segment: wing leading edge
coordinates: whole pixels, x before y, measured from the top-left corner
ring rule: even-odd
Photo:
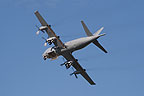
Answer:
[[[64,53],[63,56],[65,58],[67,59],[65,60],[72,61],[74,62],[72,66],[78,71],[80,71],[80,74],[92,85],[96,85],[93,81],[88,75],[77,61],[72,55],[73,54],[66,52],[68,53]]]

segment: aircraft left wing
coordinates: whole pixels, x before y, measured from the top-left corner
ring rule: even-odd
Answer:
[[[57,43],[56,46],[60,47],[65,48],[65,46],[59,38],[55,33],[50,26],[50,25],[47,24],[47,23],[43,18],[38,11],[35,11],[35,14],[39,21],[40,21],[41,25],[45,27],[46,25],[47,29],[44,31],[46,31],[49,37],[55,37],[57,39]]]
[[[61,55],[65,58],[65,59],[69,61],[73,61],[73,65],[72,66],[78,71],[80,71],[80,73],[91,85],[95,85],[95,83],[93,81],[84,70],[78,62],[73,56],[71,53],[67,52]]]

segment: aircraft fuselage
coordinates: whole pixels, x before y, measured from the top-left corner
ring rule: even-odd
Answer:
[[[88,36],[90,37],[85,37],[76,39],[65,43],[66,49],[62,49],[61,51],[67,51],[74,52],[75,51],[83,48],[90,44],[90,43],[98,37],[94,36]]]
[[[57,58],[59,56],[65,53],[66,52],[71,52],[71,53],[75,51],[83,48],[90,44],[92,42],[94,42],[92,41],[98,38],[97,36],[88,36],[90,37],[85,37],[76,39],[71,41],[66,42],[65,44],[66,48],[61,48],[53,47],[49,48],[44,52],[43,57],[44,59],[51,58],[53,60]]]

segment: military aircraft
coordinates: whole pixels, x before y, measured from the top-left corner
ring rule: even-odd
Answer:
[[[48,34],[48,38],[47,39],[43,38],[45,39],[45,45],[44,43],[45,47],[48,43],[49,45],[53,44],[56,46],[48,48],[43,54],[43,56],[42,54],[44,60],[49,59],[54,60],[58,58],[58,56],[63,56],[67,61],[62,64],[61,65],[61,66],[65,65],[68,70],[72,65],[75,69],[77,70],[70,74],[71,75],[75,75],[76,79],[77,77],[78,79],[77,74],[81,74],[91,85],[96,85],[96,83],[94,83],[94,81],[90,78],[86,72],[86,69],[83,69],[80,64],[79,65],[77,58],[76,60],[72,54],[75,51],[81,49],[85,47],[91,43],[95,44],[96,46],[106,53],[108,52],[100,45],[100,43],[96,40],[100,37],[106,35],[104,34],[100,34],[100,33],[103,29],[103,27],[99,29],[96,33],[92,34],[87,27],[83,21],[81,21],[83,27],[88,37],[85,37],[77,39],[64,43],[60,40],[60,37],[56,35],[54,31],[52,30],[51,25],[48,25],[46,21],[43,18],[38,11],[35,11],[35,14],[39,21],[40,21],[41,25],[41,27],[39,27],[37,32],[35,33],[37,34],[41,33],[39,32],[41,31]]]

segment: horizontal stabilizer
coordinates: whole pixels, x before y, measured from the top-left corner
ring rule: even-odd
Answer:
[[[98,38],[93,41],[93,43],[99,48],[106,53],[108,52],[101,46],[101,44],[96,40],[100,37],[105,35],[105,32],[104,34],[100,34],[104,28],[105,27],[100,28],[98,31],[93,34],[91,33],[83,21],[81,21],[83,27],[88,37],[89,36],[96,36]]]
[[[106,53],[108,53],[101,45],[97,40],[94,40],[93,43],[99,48]]]
[[[96,36],[98,36],[103,29],[105,28],[103,27],[101,28],[95,33],[93,34]]]

